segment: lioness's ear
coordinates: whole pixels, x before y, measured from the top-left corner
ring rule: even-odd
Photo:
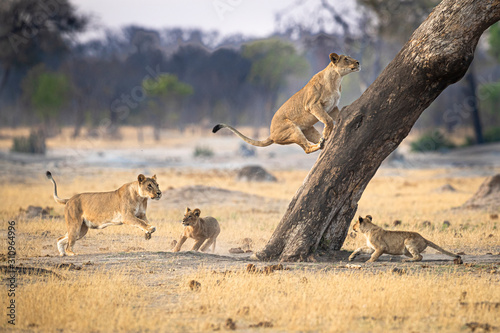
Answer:
[[[141,184],[146,178],[143,174],[139,174],[137,179],[138,179],[139,184]]]
[[[189,213],[191,211],[189,207],[186,207],[186,209],[185,214]]]
[[[156,181],[157,179],[156,175],[153,175],[151,178]]]
[[[194,215],[198,217],[199,217],[201,213],[200,209],[197,208],[193,210]]]
[[[371,215],[367,215],[366,218],[367,219],[370,221],[372,221],[372,216]]]
[[[329,56],[330,59],[332,63],[337,64],[340,58],[340,56],[339,55],[335,53],[331,53]]]

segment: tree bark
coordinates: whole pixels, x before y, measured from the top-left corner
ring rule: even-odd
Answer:
[[[414,33],[393,60],[360,98],[342,110],[340,119],[330,139],[290,204],[286,212],[266,246],[255,255],[261,260],[273,260],[292,261],[307,260],[320,247],[331,250],[339,250],[344,242],[351,221],[357,209],[358,202],[364,190],[382,162],[405,138],[420,115],[444,89],[464,76],[473,58],[478,41],[484,30],[500,19],[500,0],[443,0]]]

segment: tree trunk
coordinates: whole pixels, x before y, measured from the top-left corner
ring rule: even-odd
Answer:
[[[420,115],[444,89],[464,76],[473,58],[478,41],[484,30],[500,19],[500,0],[443,0],[413,34],[407,43],[370,87],[353,103],[343,109],[338,123],[320,156],[294,197],[281,221],[264,249],[255,255],[262,260],[279,259],[285,261],[307,260],[320,247],[330,250],[339,250],[344,242],[351,221],[357,209],[358,202],[364,190],[382,162],[405,138]]]
[[[476,92],[477,88],[476,81],[474,76],[473,65],[465,76],[467,87],[467,91],[470,95],[469,104],[471,111],[476,142],[478,144],[484,143],[482,128],[478,106],[477,100],[477,96]]]

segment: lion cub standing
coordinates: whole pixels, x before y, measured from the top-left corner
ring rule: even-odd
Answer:
[[[145,239],[150,239],[153,232],[157,229],[150,225],[146,216],[147,201],[150,199],[159,200],[162,194],[156,181],[156,176],[148,178],[141,174],[138,177],[136,181],[125,184],[115,191],[107,192],[83,193],[77,194],[68,199],[62,199],[57,196],[57,185],[50,172],[46,171],[46,177],[54,184],[54,191],[53,195],[54,199],[57,203],[65,205],[65,218],[67,230],[66,234],[58,239],[57,246],[61,256],[67,255],[74,256],[73,247],[76,241],[84,237],[89,229],[103,229],[111,225],[116,225],[127,224],[140,228],[145,234]]]
[[[187,207],[182,223],[185,226],[184,231],[179,241],[173,250],[175,252],[179,252],[183,244],[188,238],[192,238],[196,241],[192,249],[194,251],[198,251],[198,249],[204,252],[213,244],[212,248],[212,252],[214,252],[216,244],[216,239],[220,232],[220,227],[218,221],[212,217],[200,218],[201,211],[197,208],[193,210]],[[200,247],[205,241],[205,244],[200,248]]]
[[[361,253],[372,254],[370,259],[366,262],[375,262],[382,254],[401,255],[405,255],[412,258],[403,260],[403,262],[412,261],[421,261],[422,257],[421,253],[429,246],[437,250],[442,253],[455,258],[461,257],[445,250],[435,244],[424,238],[419,234],[415,232],[399,231],[391,231],[385,230],[371,223],[372,217],[368,214],[364,219],[360,216],[358,221],[353,226],[354,231],[363,233],[367,240],[367,246],[356,249],[349,257],[349,262]]]

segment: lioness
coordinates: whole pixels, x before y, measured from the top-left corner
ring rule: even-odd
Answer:
[[[251,139],[242,134],[234,128],[225,124],[218,124],[213,129],[213,134],[225,126],[246,142],[254,146],[265,147],[274,143],[284,145],[296,143],[308,154],[323,148],[325,140],[327,140],[332,132],[335,121],[339,115],[338,105],[341,94],[341,83],[343,76],[360,70],[360,65],[358,61],[348,56],[331,53],[329,57],[331,61],[325,69],[315,75],[301,90],[296,93],[279,108],[272,119],[269,138],[261,141]],[[322,135],[313,127],[319,120],[325,125]]]
[[[403,260],[403,262],[412,261],[421,261],[422,257],[421,253],[429,246],[437,250],[442,253],[455,258],[461,257],[445,250],[415,232],[399,231],[391,231],[385,230],[371,223],[372,217],[368,214],[364,219],[360,216],[358,221],[353,226],[354,231],[363,233],[367,240],[367,246],[356,249],[349,257],[349,262],[361,253],[372,254],[370,259],[366,262],[375,262],[383,253],[394,255],[405,255],[412,258]]]
[[[179,252],[183,244],[189,237],[194,239],[196,241],[191,251],[198,251],[199,248],[203,252],[209,248],[213,243],[212,252],[215,252],[216,239],[220,232],[220,227],[218,221],[212,217],[200,218],[201,211],[197,208],[193,210],[186,208],[185,215],[182,222],[183,226],[185,227],[182,235],[179,241],[173,250],[175,252]],[[200,248],[203,243],[203,246]]]
[[[54,191],[53,195],[54,199],[57,203],[65,205],[65,217],[67,232],[64,236],[58,239],[57,246],[61,256],[67,255],[74,256],[73,247],[76,241],[84,237],[89,229],[102,229],[112,225],[128,224],[139,228],[145,232],[145,238],[150,239],[153,232],[157,229],[148,223],[146,216],[147,200],[150,198],[155,200],[159,200],[162,194],[156,179],[156,175],[150,178],[146,178],[143,174],[138,175],[137,181],[125,184],[115,191],[107,192],[85,193],[77,194],[69,199],[62,199],[57,196],[57,185],[50,172],[46,171],[46,176],[54,185]]]

